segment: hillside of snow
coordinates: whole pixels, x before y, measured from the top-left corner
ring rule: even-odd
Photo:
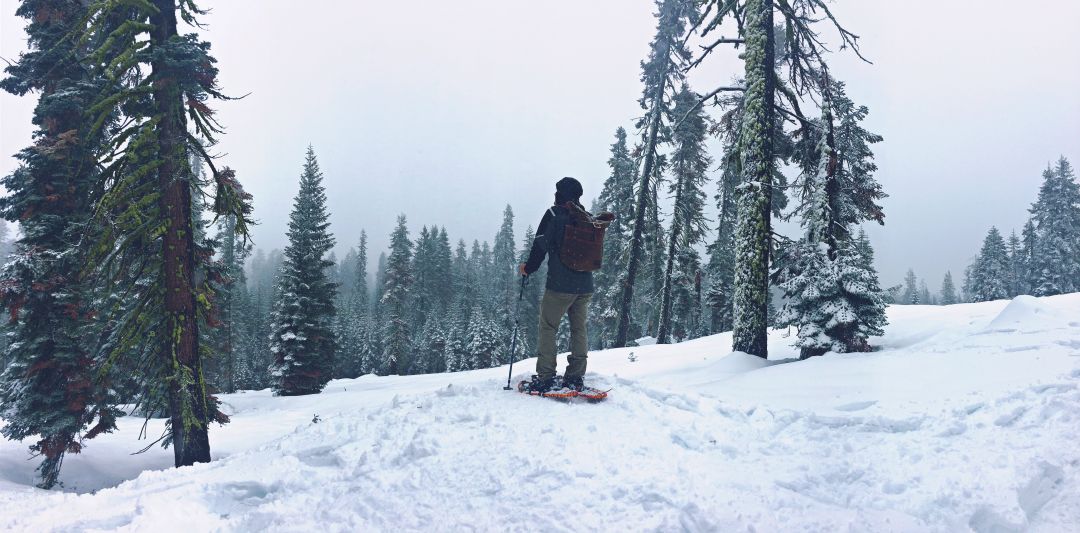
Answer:
[[[656,345],[591,353],[587,382],[613,390],[604,404],[567,404],[503,391],[507,367],[452,374],[336,380],[319,396],[275,398],[267,390],[223,396],[232,424],[211,429],[213,463],[171,470],[172,452],[157,447],[139,456],[141,418],[122,419],[119,432],[89,441],[82,454],[66,458],[62,476],[66,492],[33,489],[34,460],[27,457],[27,443],[0,440],[0,531],[184,530],[270,531],[875,531],[1080,531],[1080,294],[942,307],[902,306],[889,309],[890,325],[877,353],[826,356],[797,362],[788,331],[772,332],[770,361],[730,352],[730,333],[674,345]],[[530,375],[534,359],[514,366],[515,382]],[[154,420],[147,434],[160,435],[162,421]]]

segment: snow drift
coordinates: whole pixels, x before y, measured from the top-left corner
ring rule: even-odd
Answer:
[[[502,391],[507,368],[439,375],[338,380],[317,396],[274,398],[266,390],[224,396],[233,423],[211,431],[214,463],[170,470],[172,451],[156,449],[134,457],[141,419],[123,419],[118,433],[98,438],[64,464],[65,492],[32,489],[35,460],[27,460],[26,443],[0,441],[0,530],[300,530],[361,531],[419,530],[872,531],[1075,531],[1080,525],[1080,321],[1080,294],[943,307],[911,306],[890,308],[890,326],[878,352],[795,360],[792,331],[772,331],[770,361],[730,351],[730,334],[671,345],[651,345],[592,353],[588,381],[613,390],[608,402],[592,405],[563,404]],[[524,378],[534,361],[515,364],[516,378]]]

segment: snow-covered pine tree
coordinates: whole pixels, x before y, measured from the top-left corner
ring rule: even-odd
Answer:
[[[209,55],[210,45],[195,34],[179,35],[178,18],[194,26],[202,13],[193,1],[151,0],[136,2],[97,1],[91,2],[86,35],[100,44],[83,64],[116,82],[87,108],[95,118],[95,132],[106,125],[107,118],[123,114],[122,126],[109,130],[111,143],[101,164],[103,174],[96,209],[94,253],[87,263],[98,267],[99,284],[118,288],[125,298],[109,319],[121,326],[110,330],[104,344],[111,357],[139,358],[130,362],[131,375],[144,385],[148,414],[166,405],[170,416],[165,441],[173,446],[176,467],[210,461],[208,423],[228,421],[205,386],[202,357],[210,337],[200,328],[214,312],[210,277],[200,275],[209,270],[210,252],[198,238],[200,216],[192,197],[204,194],[199,177],[193,172],[188,158],[199,157],[207,164],[215,188],[212,210],[217,217],[235,215],[238,233],[246,235],[251,209],[250,200],[229,168],[218,169],[207,152],[222,130],[206,100],[224,97],[218,86],[215,59]]]
[[[338,379],[342,378],[351,379],[359,376],[359,365],[358,357],[360,340],[359,335],[359,325],[362,319],[351,306],[346,305],[338,307],[334,320],[335,353],[333,359],[333,378]]]
[[[741,172],[738,167],[738,155],[732,140],[725,145],[723,157],[723,170],[718,183],[717,205],[719,213],[717,239],[709,246],[709,287],[706,294],[706,301],[711,313],[710,334],[732,330],[732,305],[735,259],[734,229],[736,220],[735,205],[736,188],[741,178]]]
[[[381,340],[382,330],[380,325],[375,316],[369,314],[362,319],[360,323],[360,332],[358,336],[359,344],[359,352],[356,357],[359,362],[359,370],[361,375],[374,373],[378,372],[382,357],[383,350]]]
[[[667,139],[671,117],[669,89],[674,90],[675,84],[684,78],[683,69],[690,55],[685,46],[684,35],[687,23],[697,18],[697,4],[689,0],[658,0],[658,22],[655,36],[651,44],[648,60],[642,63],[642,78],[644,88],[640,104],[645,113],[636,126],[643,131],[639,152],[643,162],[637,186],[634,216],[628,249],[626,270],[622,282],[622,293],[619,305],[619,322],[613,346],[624,347],[629,339],[635,285],[646,245],[649,211],[656,206],[656,191],[660,175],[656,169],[661,157],[658,149]],[[659,232],[659,227],[652,226],[653,231]]]
[[[374,297],[372,301],[372,312],[380,321],[383,316],[383,297],[385,293],[387,262],[387,253],[381,252],[378,259],[375,276]]]
[[[1037,199],[1030,210],[1032,219],[1036,228],[1032,270],[1034,274],[1033,289],[1035,296],[1047,296],[1080,291],[1080,188],[1071,165],[1067,159],[1061,157],[1056,165],[1047,168],[1043,174],[1044,180]]]
[[[941,288],[941,305],[951,305],[959,303],[955,285],[951,271],[947,271],[944,277]]]
[[[881,138],[865,131],[859,124],[868,111],[864,108],[855,108],[843,93],[843,84],[832,82],[824,93],[822,117],[804,130],[803,149],[796,154],[802,168],[803,198],[796,211],[802,214],[805,233],[801,241],[787,248],[779,275],[787,302],[777,319],[779,325],[793,325],[799,327],[799,345],[803,358],[829,352],[869,351],[869,335],[880,335],[884,322],[884,295],[878,285],[877,275],[872,266],[872,251],[863,232],[858,241],[852,241],[849,227],[864,220],[882,221],[883,213],[875,201],[883,196],[872,174],[876,169],[869,146]]]
[[[466,350],[471,361],[470,368],[475,369],[489,368],[501,364],[500,358],[507,352],[503,348],[505,340],[500,334],[494,320],[488,316],[481,307],[477,306],[473,313],[469,323]]]
[[[438,233],[435,239],[432,275],[434,279],[435,295],[435,307],[438,313],[445,314],[454,299],[454,286],[452,260],[453,253],[451,249],[450,242],[446,229],[444,227],[439,229]]]
[[[275,394],[286,396],[319,393],[332,377],[333,359],[336,342],[333,325],[337,287],[326,275],[330,262],[326,257],[334,245],[334,238],[329,231],[328,213],[322,175],[313,148],[309,146],[289,222],[288,240],[277,288],[272,322],[270,351],[273,358],[270,370]]]
[[[929,290],[928,284],[926,282],[924,278],[920,280],[919,294],[919,298],[920,302],[924,305],[937,305],[937,302],[933,298]]]
[[[468,347],[468,333],[466,329],[462,327],[462,321],[456,321],[449,326],[446,335],[446,341],[444,347],[444,357],[446,368],[446,372],[457,372],[469,369],[470,365]]]
[[[495,323],[499,330],[509,332],[513,326],[514,320],[513,313],[518,291],[518,275],[517,271],[518,255],[515,250],[514,227],[514,215],[510,205],[505,206],[502,224],[499,231],[495,237],[492,251],[493,263],[492,273],[495,299],[493,308]],[[504,348],[509,349],[508,343]]]
[[[418,326],[413,330],[418,334],[422,333],[420,328],[435,311],[435,304],[437,289],[434,269],[435,241],[437,237],[437,230],[433,228],[430,232],[427,226],[423,226],[414,244],[412,259],[412,264],[410,270],[412,278],[410,290],[410,302],[407,323]]]
[[[608,211],[614,214],[615,218],[606,230],[602,268],[594,274],[595,291],[591,306],[589,334],[596,340],[593,345],[599,348],[608,347],[614,340],[618,324],[618,312],[622,289],[619,282],[626,269],[626,246],[630,233],[629,227],[634,216],[634,192],[637,168],[627,146],[627,135],[624,128],[620,127],[616,130],[616,140],[611,146],[611,156],[607,162],[611,172],[606,179],[593,211]],[[526,241],[525,252],[526,256],[532,242]],[[533,338],[529,346],[536,344]]]
[[[779,115],[792,117],[805,128],[808,122],[800,110],[799,100],[804,95],[826,91],[827,83],[819,84],[827,70],[824,60],[827,50],[815,25],[822,20],[831,23],[838,31],[841,48],[851,48],[858,54],[857,37],[840,26],[824,0],[802,0],[795,2],[771,0],[709,0],[703,9],[710,17],[694,24],[705,38],[727,20],[736,20],[739,39],[718,38],[703,48],[702,55],[690,64],[695,66],[722,44],[743,45],[745,68],[743,87],[721,87],[708,94],[706,100],[724,91],[744,92],[738,142],[739,162],[743,178],[737,193],[736,264],[734,279],[733,349],[767,358],[767,341],[770,259],[772,239],[771,217],[777,206],[772,205],[782,186],[776,162],[782,151]],[[777,62],[777,42],[773,11],[779,11],[783,21],[781,62]],[[782,66],[788,75],[782,77],[776,70]]]
[[[355,300],[354,290],[355,290],[357,254],[356,249],[350,247],[340,262],[337,268],[339,288],[338,291],[339,303],[338,308],[350,306]]]
[[[251,245],[244,236],[237,233],[235,217],[230,215],[221,218],[217,238],[220,250],[220,259],[222,278],[215,291],[219,310],[218,315],[220,325],[215,333],[220,340],[218,354],[210,362],[217,371],[217,380],[211,380],[218,390],[231,393],[237,390],[236,374],[240,365],[240,359],[247,337],[244,325],[245,315],[249,307],[246,275],[244,266],[251,251]]]
[[[1033,219],[1029,218],[1022,231],[1021,238],[1020,258],[1018,260],[1020,270],[1019,281],[1023,294],[1033,294],[1036,282],[1035,261],[1037,233]]]
[[[90,135],[90,125],[82,112],[105,86],[102,79],[79,65],[72,34],[88,12],[82,3],[57,0],[24,0],[15,13],[27,20],[28,50],[5,69],[7,75],[0,83],[0,88],[20,97],[31,91],[41,92],[32,118],[37,127],[34,144],[15,155],[21,166],[0,181],[8,194],[0,199],[0,212],[5,219],[22,224],[22,233],[15,243],[16,253],[0,275],[0,296],[10,312],[9,335],[11,342],[0,357],[0,375],[0,416],[5,422],[0,433],[15,441],[37,436],[29,451],[41,457],[38,486],[47,489],[56,486],[65,454],[81,452],[83,441],[113,429],[119,412],[110,404],[109,384],[95,378],[102,362],[94,357],[94,324],[88,307],[91,291],[80,275],[86,251],[77,246],[86,231],[92,207],[88,195],[99,179],[95,158],[104,143],[101,131]],[[3,246],[7,252],[6,223]]]
[[[354,270],[354,288],[353,293],[354,301],[352,306],[357,316],[362,316],[367,315],[370,311],[370,289],[368,279],[368,259],[367,250],[368,238],[365,230],[361,230]]]
[[[445,351],[446,345],[446,336],[438,317],[433,315],[424,323],[418,338],[411,373],[416,374],[438,373],[446,371]]]
[[[451,302],[451,306],[461,299],[464,294],[473,289],[473,273],[470,266],[466,242],[462,239],[459,239],[451,263],[451,276],[453,287],[453,298]]]
[[[694,328],[691,313],[696,313],[698,307],[692,297],[695,282],[699,283],[700,261],[696,248],[704,238],[706,227],[704,208],[706,197],[703,188],[707,180],[707,171],[712,162],[705,145],[708,126],[707,118],[698,101],[700,97],[684,83],[679,93],[675,96],[674,115],[682,118],[672,135],[673,147],[670,162],[673,177],[669,192],[673,194],[674,202],[670,228],[667,235],[668,247],[660,304],[660,314],[657,338],[660,344],[669,343],[674,329],[676,338],[685,339]],[[673,300],[679,300],[678,313],[673,317]]]
[[[1006,247],[1009,262],[1008,279],[1009,298],[1030,292],[1024,287],[1023,278],[1024,267],[1023,248],[1023,244],[1014,229],[1007,240]]]
[[[979,255],[974,264],[970,283],[971,298],[976,302],[982,302],[1009,298],[1009,259],[1005,241],[997,228],[992,226],[986,237]]]
[[[916,305],[920,304],[918,289],[918,279],[913,269],[909,269],[905,277],[904,283],[904,287],[901,298],[899,303],[906,305]]]
[[[381,370],[384,375],[396,375],[407,369],[410,345],[410,325],[408,321],[409,299],[413,276],[411,271],[412,243],[409,239],[406,216],[399,214],[396,227],[391,236],[391,251],[387,260],[382,304],[385,318]]]

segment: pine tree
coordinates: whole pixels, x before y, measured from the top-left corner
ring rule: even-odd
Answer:
[[[446,229],[442,227],[439,231],[434,243],[433,268],[433,282],[435,289],[435,306],[439,313],[445,314],[453,301],[454,293],[453,253],[451,249],[450,242]]]
[[[611,171],[593,208],[593,212],[606,211],[614,214],[615,218],[607,228],[605,237],[602,268],[594,275],[595,290],[592,306],[595,311],[590,314],[590,335],[597,339],[596,347],[607,347],[614,340],[618,324],[618,305],[623,290],[619,282],[626,269],[626,243],[629,238],[629,225],[634,216],[634,189],[636,181],[636,166],[627,146],[627,135],[625,129],[621,127],[616,130],[616,141],[611,146],[611,156],[607,162]],[[527,239],[524,248],[526,256],[532,243]]]
[[[429,231],[427,226],[423,226],[414,244],[410,271],[412,276],[408,323],[420,325],[424,324],[431,315],[435,314],[435,301],[437,297],[437,281],[434,269],[435,239],[437,239],[437,230]]]
[[[470,320],[467,336],[468,340],[466,349],[471,359],[470,369],[478,369],[489,368],[501,364],[499,357],[504,353],[503,347],[503,340],[494,321],[484,313],[478,306],[474,311]]]
[[[996,227],[992,227],[984,241],[984,243],[979,255],[974,264],[970,284],[971,298],[976,302],[982,302],[1009,298],[1009,260],[1005,241]]]
[[[659,181],[660,145],[666,142],[670,117],[670,105],[668,89],[683,78],[683,67],[689,57],[683,36],[687,22],[696,18],[696,3],[686,0],[659,0],[658,6],[656,34],[651,44],[649,59],[642,64],[642,80],[645,86],[640,104],[646,115],[636,125],[644,132],[640,149],[643,164],[637,185],[634,219],[631,232],[619,312],[619,322],[614,347],[624,347],[629,339],[635,283],[643,258],[649,213],[656,205],[656,189]],[[658,231],[655,224],[651,229]]]
[[[924,305],[938,305],[933,299],[925,279],[920,280],[919,294],[919,298],[920,302]]]
[[[29,450],[41,458],[38,487],[47,489],[56,486],[65,454],[81,452],[83,441],[113,430],[119,411],[113,407],[108,383],[95,378],[101,364],[92,350],[94,325],[88,304],[92,294],[80,275],[86,251],[76,245],[87,231],[92,207],[88,195],[99,179],[95,157],[105,143],[100,132],[92,134],[82,112],[104,86],[103,80],[84,69],[77,61],[75,44],[69,37],[86,15],[86,9],[81,3],[56,0],[24,0],[15,14],[28,20],[27,30],[29,50],[5,69],[8,76],[0,82],[0,88],[19,96],[35,90],[41,93],[34,111],[35,144],[16,154],[21,166],[1,181],[8,194],[0,199],[0,214],[9,221],[22,223],[22,234],[15,244],[16,254],[3,270],[0,296],[10,312],[10,339],[0,360],[0,416],[5,422],[0,433],[15,441],[38,435]],[[8,259],[7,226],[3,223],[3,255]]]
[[[271,369],[274,393],[278,395],[299,395],[319,393],[332,377],[335,342],[333,322],[337,285],[327,277],[327,268],[332,264],[326,257],[336,243],[330,233],[323,178],[313,149],[309,145],[297,195],[290,216],[288,235],[289,243],[286,249],[277,288],[277,297],[274,308],[270,351],[273,357]]]
[[[461,322],[459,321],[452,324],[447,331],[446,340],[444,347],[444,358],[447,372],[458,372],[470,369],[469,352],[467,347],[468,339],[467,330],[463,327]]]
[[[733,142],[729,141],[725,148],[723,159],[723,171],[718,184],[717,205],[719,212],[717,238],[708,250],[710,254],[708,268],[710,284],[706,297],[707,304],[711,312],[711,333],[730,331],[733,326],[733,300],[735,253],[734,230],[736,220],[735,211],[735,201],[736,189],[741,177],[741,172],[738,167],[737,154]]]
[[[234,216],[222,217],[218,237],[220,244],[220,260],[222,271],[222,279],[215,292],[218,301],[220,326],[217,330],[219,351],[216,358],[209,361],[217,378],[209,380],[220,390],[231,393],[237,390],[236,374],[240,365],[239,361],[246,337],[244,325],[244,314],[248,308],[247,280],[244,269],[244,265],[252,249],[245,237],[236,232],[236,220]]]
[[[1022,231],[1020,252],[1020,256],[1017,261],[1020,270],[1018,282],[1021,288],[1021,293],[1026,294],[1033,294],[1035,286],[1037,281],[1035,269],[1036,262],[1035,260],[1037,232],[1033,220],[1029,218]]]
[[[1009,297],[1011,298],[1029,292],[1024,285],[1024,269],[1023,244],[1014,230],[1008,240],[1006,246],[1008,256],[1009,266],[1007,277]]]
[[[904,287],[900,302],[901,304],[908,305],[919,305],[920,303],[917,285],[918,287],[918,279],[913,269],[909,269],[905,277],[904,283]]]
[[[1033,286],[1035,296],[1047,296],[1080,291],[1080,185],[1076,181],[1074,172],[1068,160],[1061,156],[1056,166],[1046,168],[1043,174],[1044,181],[1040,189],[1038,198],[1030,210],[1035,227],[1035,246],[1032,269],[1034,275]]]
[[[381,252],[377,262],[375,281],[375,296],[372,302],[373,312],[378,318],[383,315],[382,311],[383,305],[382,303],[385,292],[387,264],[387,256],[385,252]]]
[[[412,254],[412,243],[409,239],[405,215],[400,215],[397,220],[397,225],[391,236],[391,252],[387,260],[382,304],[385,311],[385,328],[383,336],[383,359],[381,367],[386,374],[391,375],[399,374],[402,370],[407,368],[410,345],[410,330],[408,320],[409,293],[413,278],[410,266]]]
[[[864,233],[853,243],[849,227],[865,220],[883,221],[883,213],[875,201],[884,196],[872,174],[876,169],[869,146],[881,138],[865,131],[859,124],[868,112],[865,107],[855,107],[843,92],[843,84],[833,82],[824,93],[822,117],[803,132],[802,147],[796,154],[803,171],[800,177],[803,187],[802,200],[796,211],[803,215],[804,238],[780,257],[782,284],[788,302],[777,320],[782,325],[796,325],[799,329],[799,342],[803,357],[819,355],[829,350],[844,352],[869,350],[868,336],[879,335],[884,324],[884,294],[879,287],[872,262],[872,250]]]
[[[413,373],[420,374],[446,372],[445,352],[447,341],[441,322],[437,316],[432,316],[423,325],[416,350],[417,356],[413,363]]]
[[[823,0],[802,0],[798,2],[767,0],[710,0],[704,9],[711,17],[696,24],[704,37],[721,27],[725,20],[734,19],[738,22],[739,39],[720,38],[704,48],[702,55],[690,64],[696,66],[719,45],[727,43],[744,46],[745,73],[742,87],[720,87],[706,96],[712,97],[723,91],[743,92],[739,122],[738,151],[742,178],[736,199],[735,264],[733,299],[733,349],[766,358],[772,233],[771,216],[778,206],[773,204],[784,184],[776,162],[784,150],[779,115],[792,116],[806,129],[810,121],[801,113],[799,101],[803,95],[826,92],[828,85],[825,61],[826,49],[815,24],[826,19],[839,31],[841,48],[851,48],[858,54],[857,37],[840,26]],[[782,63],[777,62],[777,44],[774,14],[778,9],[783,20]],[[786,81],[776,70],[786,66]]]
[[[941,305],[952,305],[959,302],[951,271],[947,271],[942,283],[941,294]]]
[[[354,299],[353,308],[358,316],[366,315],[369,311],[370,303],[370,290],[368,282],[368,275],[367,236],[366,231],[362,230],[361,231],[354,270],[355,277],[354,282]]]
[[[512,328],[514,320],[513,314],[514,306],[517,296],[517,271],[518,257],[515,249],[514,232],[514,214],[509,204],[504,209],[502,224],[499,231],[495,237],[492,251],[493,261],[493,281],[495,289],[494,293],[496,298],[494,307],[496,322],[500,330],[508,331]]]
[[[91,2],[85,41],[100,42],[85,63],[115,82],[87,109],[94,115],[93,132],[102,131],[110,118],[123,114],[121,126],[109,129],[110,144],[101,163],[103,187],[96,194],[94,247],[88,263],[96,267],[100,285],[115,287],[125,294],[107,313],[116,327],[108,331],[104,349],[117,364],[136,371],[132,377],[142,383],[148,414],[166,403],[170,417],[165,442],[173,446],[176,467],[210,461],[208,423],[227,421],[205,384],[202,353],[211,349],[206,329],[214,312],[209,244],[199,237],[201,214],[198,202],[206,185],[191,167],[189,157],[200,157],[209,168],[214,192],[212,210],[217,217],[235,215],[238,234],[246,235],[251,210],[250,198],[239,185],[232,169],[218,169],[206,149],[213,146],[222,130],[206,102],[211,98],[224,99],[216,80],[218,72],[207,42],[200,41],[198,34],[179,35],[177,18],[195,26],[201,12],[193,1],[153,0],[138,2],[99,1]]]
[[[704,213],[705,195],[703,187],[707,179],[706,172],[712,163],[705,146],[708,124],[705,114],[698,104],[699,97],[685,83],[675,99],[674,116],[684,117],[673,133],[674,150],[671,156],[671,166],[674,176],[670,191],[675,197],[670,229],[667,235],[669,245],[661,297],[659,327],[657,333],[658,343],[670,342],[673,325],[679,338],[684,338],[694,329],[690,323],[693,319],[686,314],[698,310],[691,297],[700,269],[700,261],[695,248],[703,239],[706,230]],[[680,299],[679,313],[673,318],[673,299]]]

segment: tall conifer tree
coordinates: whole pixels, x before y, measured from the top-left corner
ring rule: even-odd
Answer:
[[[1080,291],[1080,188],[1071,165],[1066,158],[1061,157],[1056,165],[1048,167],[1043,174],[1044,180],[1037,199],[1030,211],[1035,227],[1035,247],[1032,263],[1034,296],[1047,296]]]
[[[702,188],[707,180],[706,172],[712,163],[705,146],[708,123],[704,112],[698,104],[699,97],[685,83],[675,99],[674,116],[684,117],[673,133],[674,150],[670,158],[673,178],[670,192],[674,195],[673,213],[668,237],[668,248],[660,306],[660,315],[657,336],[659,343],[669,343],[673,329],[681,339],[694,330],[690,323],[694,318],[686,315],[698,310],[691,298],[700,270],[700,258],[696,250],[706,231],[704,214],[705,194]],[[673,317],[673,300],[680,300],[677,316]]]
[[[951,271],[947,271],[942,283],[941,294],[941,305],[951,305],[959,303],[955,285]]]
[[[211,98],[225,99],[218,86],[215,59],[209,55],[210,45],[195,34],[179,35],[178,19],[194,26],[202,12],[193,1],[157,0],[126,2],[95,0],[89,4],[89,25],[83,42],[101,42],[86,62],[114,82],[88,110],[95,116],[94,131],[100,131],[110,117],[123,113],[122,127],[111,131],[109,154],[102,161],[102,187],[94,193],[97,215],[93,254],[88,262],[104,277],[100,284],[120,288],[125,294],[106,312],[117,326],[109,330],[104,349],[113,363],[137,370],[133,377],[142,383],[147,413],[166,405],[170,416],[165,442],[173,446],[176,467],[210,460],[208,428],[210,421],[227,421],[205,386],[202,355],[211,349],[206,330],[214,313],[210,244],[201,237],[201,199],[205,185],[188,160],[196,156],[208,166],[214,191],[212,209],[216,216],[235,216],[237,232],[246,236],[251,209],[249,199],[229,168],[218,169],[207,152],[222,131],[206,102]],[[117,361],[123,358],[140,358],[136,361]]]
[[[637,185],[635,211],[627,257],[627,269],[622,282],[622,292],[619,311],[619,321],[614,346],[623,347],[629,339],[635,286],[642,261],[649,227],[649,212],[656,208],[656,191],[659,179],[658,169],[662,164],[660,147],[667,139],[670,120],[670,90],[674,90],[674,84],[683,78],[683,68],[689,57],[683,38],[687,22],[696,18],[696,3],[688,0],[659,0],[657,13],[658,23],[648,60],[642,64],[642,80],[645,85],[640,103],[646,114],[638,123],[643,135],[640,151],[643,162]],[[658,223],[650,227],[655,232],[659,232]]]
[[[366,315],[369,311],[370,303],[370,291],[368,279],[368,265],[367,244],[368,238],[365,230],[361,230],[361,232],[356,259],[354,287],[354,297],[355,301],[353,305],[358,316]]]
[[[313,148],[308,146],[300,186],[290,216],[288,235],[289,243],[284,253],[274,309],[271,342],[273,389],[277,395],[302,395],[320,392],[332,377],[333,359],[336,342],[333,323],[337,285],[327,277],[327,270],[333,263],[326,257],[336,242],[330,233],[323,178]]]
[[[40,488],[51,488],[57,484],[65,453],[80,453],[83,440],[113,429],[118,411],[112,407],[108,384],[94,378],[100,364],[93,351],[93,323],[88,306],[90,290],[81,274],[86,251],[76,246],[88,230],[91,207],[88,196],[100,178],[95,158],[105,142],[100,131],[92,133],[82,111],[91,103],[105,81],[78,64],[79,51],[71,37],[87,13],[82,3],[59,0],[24,0],[15,14],[28,20],[27,30],[29,50],[5,69],[7,77],[0,81],[0,88],[20,96],[32,91],[41,93],[34,111],[34,144],[15,155],[22,166],[1,181],[8,194],[0,199],[0,212],[5,219],[22,224],[22,234],[15,243],[16,254],[3,270],[0,296],[10,311],[10,342],[0,360],[0,396],[0,417],[6,421],[0,433],[14,441],[37,435],[29,450],[43,458],[38,468]]]
[[[616,130],[616,140],[611,146],[611,156],[607,162],[611,172],[605,181],[593,211],[608,211],[614,214],[615,218],[608,227],[605,236],[602,268],[594,275],[595,291],[590,318],[593,324],[589,329],[590,335],[598,339],[597,346],[602,348],[611,344],[614,340],[618,324],[622,287],[620,281],[626,269],[626,244],[629,238],[631,222],[634,218],[634,192],[637,168],[627,145],[627,135],[625,129],[621,127]],[[524,248],[527,254],[530,243]]]
[[[736,198],[737,224],[735,235],[736,268],[734,276],[733,349],[767,358],[767,337],[772,234],[771,217],[776,208],[773,204],[782,188],[776,161],[782,151],[779,116],[791,117],[804,129],[809,121],[800,111],[800,97],[825,90],[820,81],[826,69],[824,58],[827,51],[814,25],[823,20],[831,22],[839,32],[841,47],[852,47],[858,54],[857,37],[840,26],[823,0],[709,0],[705,11],[712,16],[695,24],[704,37],[718,29],[727,20],[736,19],[740,34],[738,39],[718,38],[704,48],[702,55],[690,64],[694,67],[721,44],[744,45],[745,74],[743,87],[721,87],[706,95],[706,100],[724,91],[743,91],[738,141],[739,165],[743,178]],[[774,19],[777,10],[782,18],[784,31],[783,52],[778,63]],[[783,78],[776,70],[783,66],[787,75]]]
[[[386,374],[392,375],[402,373],[408,363],[410,344],[410,326],[408,322],[408,308],[410,287],[413,281],[413,276],[411,271],[412,243],[409,239],[406,218],[403,214],[397,218],[397,225],[391,236],[391,252],[386,262],[386,270],[382,303],[385,315],[385,329],[383,335],[383,358],[382,367]]]
[[[982,302],[1009,298],[1009,259],[1005,241],[997,228],[992,226],[985,239],[979,255],[974,264],[970,281],[971,298],[976,302]]]

